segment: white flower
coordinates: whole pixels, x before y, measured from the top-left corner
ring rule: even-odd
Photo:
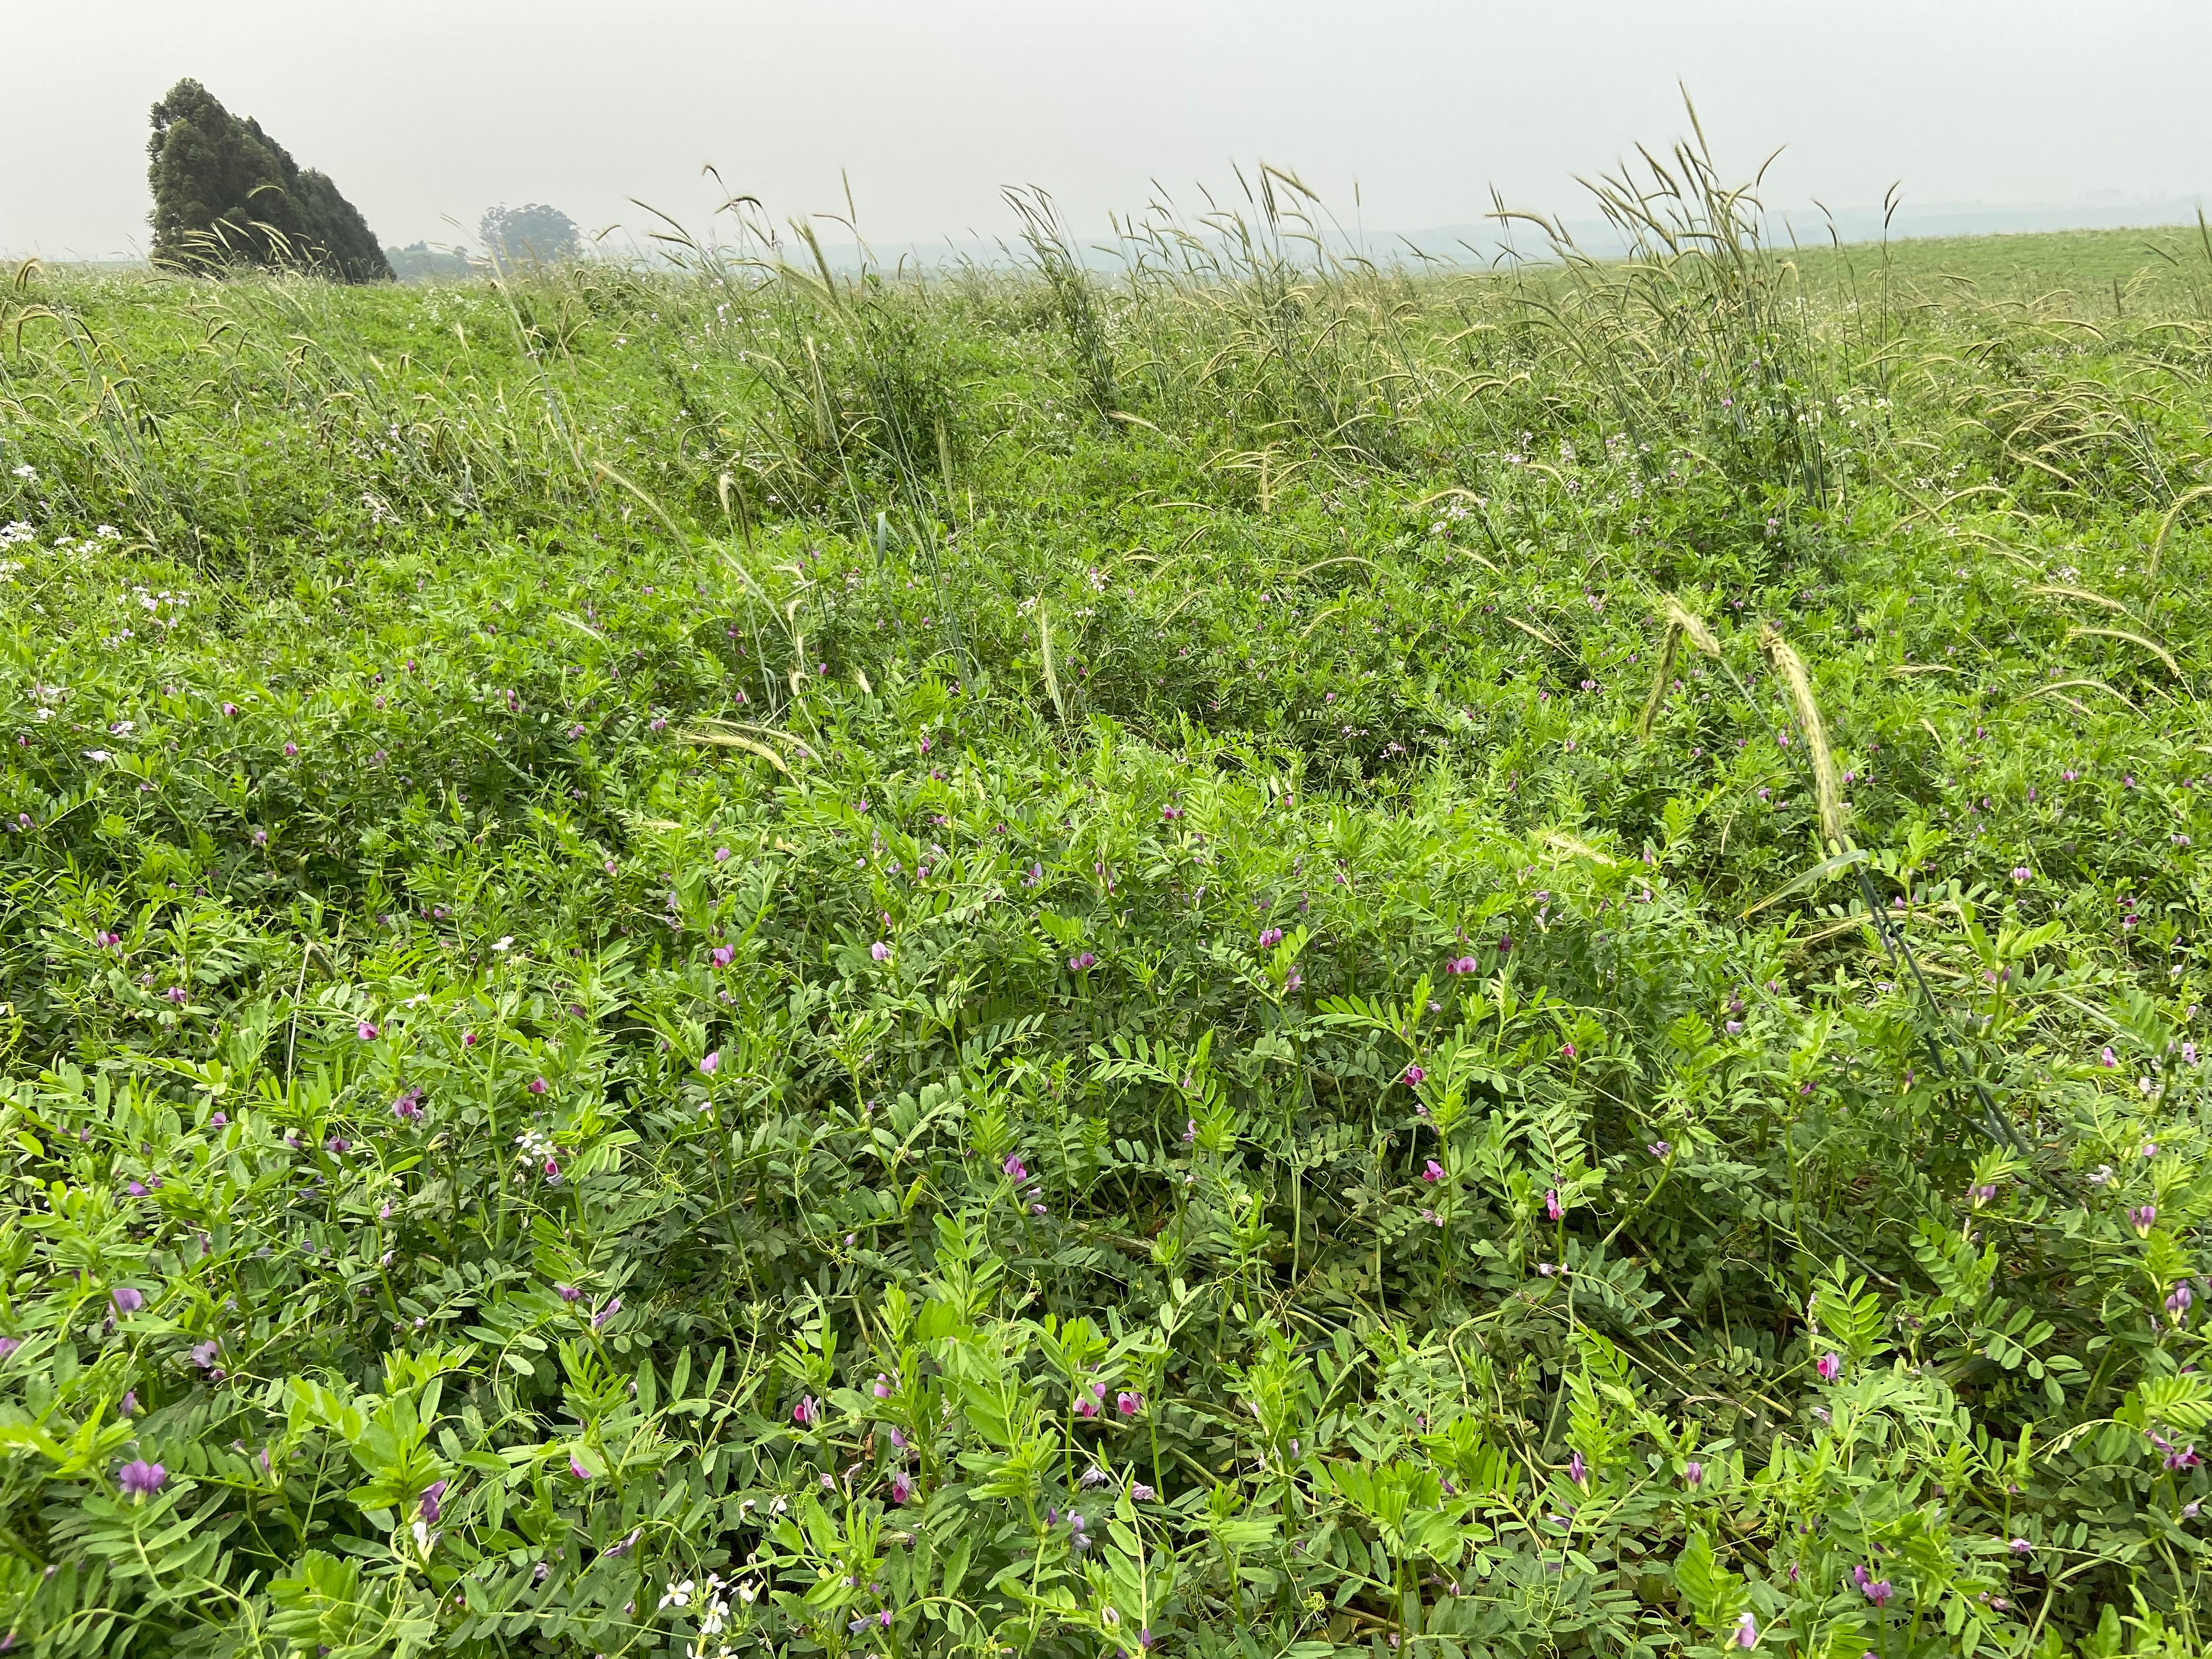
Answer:
[[[504,952],[509,950],[514,943],[514,936],[504,936],[492,945],[491,948],[495,951]]]
[[[122,532],[113,526],[103,524],[97,526],[94,532],[95,536],[105,540],[114,540],[121,538]]]
[[[84,758],[97,763],[106,763],[112,759],[112,752],[104,750],[95,749],[84,751]]]
[[[672,1606],[681,1608],[688,1606],[696,1587],[695,1581],[686,1579],[679,1583],[672,1583],[667,1591],[659,1600],[659,1607],[664,1610]]]
[[[13,469],[14,476],[27,480],[36,479],[37,475],[35,468],[27,464],[18,465]]]

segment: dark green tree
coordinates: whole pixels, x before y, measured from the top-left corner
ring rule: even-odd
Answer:
[[[234,116],[197,80],[180,80],[153,109],[149,149],[155,261],[190,270],[237,266],[307,268],[349,282],[390,280],[394,273],[364,219],[324,173],[301,167],[253,118]]]

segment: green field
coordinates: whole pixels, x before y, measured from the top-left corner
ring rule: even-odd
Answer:
[[[803,245],[674,243],[669,270],[587,263],[449,287],[345,289],[291,275],[208,281],[23,269],[0,301],[0,1610],[15,1650],[44,1655],[1230,1655],[2196,1654],[2207,1621],[2208,1024],[2199,582],[2212,578],[2212,259],[2183,231],[1996,239],[1774,258],[1705,192],[1642,260],[1455,276],[1312,264],[1284,179],[1247,222],[1158,230],[1126,273],[1085,273],[1039,212],[1026,272],[828,278]]]

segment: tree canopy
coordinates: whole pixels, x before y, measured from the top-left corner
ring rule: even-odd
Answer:
[[[502,204],[488,210],[480,221],[479,232],[485,245],[503,258],[544,261],[572,256],[580,247],[578,226],[563,212],[544,204],[530,204],[512,210]]]
[[[394,274],[363,216],[320,170],[305,169],[252,118],[234,115],[198,82],[182,79],[152,108],[149,176],[153,195],[154,259],[159,264],[199,269],[232,265],[310,268],[348,282],[388,280]]]

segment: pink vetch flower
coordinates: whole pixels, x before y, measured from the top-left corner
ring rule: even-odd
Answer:
[[[2158,1210],[2154,1205],[2147,1204],[2132,1207],[2127,1212],[2129,1220],[2140,1237],[2147,1237],[2157,1217]]]
[[[1747,1650],[1755,1648],[1758,1643],[1759,1632],[1754,1616],[1751,1612],[1746,1611],[1741,1615],[1735,1630],[1732,1640],[1737,1648]]]
[[[165,998],[173,1004],[180,1006],[185,1005],[189,1000],[188,993],[182,987],[170,987],[164,993]]]
[[[138,1459],[123,1465],[117,1473],[118,1484],[125,1496],[141,1499],[158,1492],[167,1480],[167,1473],[164,1466]]]
[[[1577,1052],[1575,1045],[1571,1041],[1562,1044],[1559,1053],[1562,1057],[1570,1060],[1577,1059]]]
[[[1547,1189],[1545,1202],[1546,1212],[1548,1218],[1555,1223],[1563,1218],[1563,1209],[1558,1188]]]
[[[1426,1182],[1434,1183],[1442,1180],[1445,1173],[1443,1168],[1437,1160],[1430,1159],[1426,1162],[1420,1178]]]
[[[821,1412],[818,1401],[812,1395],[803,1395],[792,1409],[791,1416],[793,1421],[803,1427],[812,1426],[820,1420]]]
[[[1577,1449],[1571,1456],[1567,1472],[1575,1484],[1580,1486],[1588,1484],[1588,1468],[1582,1453]]]
[[[623,1305],[621,1298],[617,1297],[611,1299],[605,1304],[592,1314],[590,1322],[592,1328],[594,1332],[600,1330],[610,1320],[622,1310]]]
[[[569,1462],[570,1474],[580,1481],[588,1481],[593,1478],[592,1472],[586,1467],[575,1455],[572,1454]]]
[[[1703,1463],[1696,1459],[1686,1462],[1683,1477],[1686,1486],[1692,1489],[1701,1486],[1705,1474]]]
[[[419,1121],[423,1115],[420,1098],[421,1091],[419,1086],[409,1088],[394,1099],[391,1109],[395,1117],[404,1121],[411,1122]]]
[[[425,1523],[434,1523],[440,1519],[441,1500],[449,1486],[448,1480],[442,1479],[432,1482],[422,1492],[418,1500],[418,1518]]]
[[[1477,969],[1476,959],[1470,955],[1451,959],[1447,963],[1445,970],[1448,975],[1457,975],[1474,973]]]
[[[1842,1360],[1835,1352],[1829,1352],[1823,1355],[1815,1364],[1815,1370],[1824,1382],[1834,1382],[1842,1370]]]
[[[549,1086],[546,1080],[542,1075],[533,1077],[526,1087],[529,1093],[535,1096],[541,1096],[546,1093]]]
[[[193,1364],[202,1370],[221,1375],[220,1369],[216,1363],[219,1353],[219,1344],[212,1339],[192,1346],[189,1351],[189,1357]]]
[[[708,1052],[698,1062],[698,1069],[702,1074],[712,1076],[718,1072],[720,1065],[719,1050]]]
[[[1018,1154],[1009,1153],[1002,1163],[1002,1172],[1017,1183],[1025,1182],[1030,1177],[1024,1164]]]
[[[909,1501],[915,1490],[915,1482],[908,1472],[901,1468],[893,1474],[890,1486],[890,1494],[893,1502],[902,1505]]]
[[[240,713],[239,705],[227,701],[222,704],[222,710],[226,718],[235,718]]]
[[[139,1403],[135,1390],[127,1390],[118,1403],[118,1414],[125,1419],[135,1418],[139,1409]]]
[[[112,1302],[118,1313],[127,1316],[141,1310],[144,1304],[144,1295],[136,1288],[125,1285],[115,1288],[111,1294]]]
[[[2016,883],[2023,883],[2031,878],[2032,872],[2028,866],[2015,866],[2011,872],[2012,879]]]
[[[1408,1085],[1417,1085],[1425,1080],[1427,1074],[1423,1067],[1417,1064],[1409,1064],[1405,1069],[1401,1078]]]
[[[554,1287],[557,1296],[564,1304],[574,1304],[580,1300],[583,1294],[580,1287],[567,1285],[557,1285]]]
[[[363,1019],[357,1024],[357,1036],[360,1040],[365,1042],[376,1040],[380,1035],[379,1028],[368,1020]]]
[[[889,960],[892,954],[891,949],[886,942],[878,940],[870,947],[870,954],[872,959],[879,963]]]
[[[1672,1149],[1670,1143],[1663,1139],[1658,1139],[1648,1145],[1647,1151],[1655,1159],[1664,1160],[1670,1155]]]
[[[1257,939],[1258,947],[1267,950],[1279,944],[1284,937],[1283,931],[1280,927],[1270,927],[1261,931]]]
[[[1070,957],[1067,965],[1072,972],[1084,972],[1095,966],[1097,960],[1095,954],[1086,951]]]
[[[2164,1304],[2177,1328],[2185,1322],[2193,1300],[2193,1291],[2186,1280],[2177,1284],[2165,1300]]]
[[[286,757],[290,758],[296,757],[300,752],[298,745],[295,742],[288,741],[283,745],[283,751]]]
[[[1123,1389],[1115,1395],[1115,1407],[1122,1417],[1133,1419],[1139,1413],[1143,1407],[1143,1400],[1140,1393]]]
[[[712,966],[718,969],[728,967],[734,960],[734,945],[720,945],[713,948],[708,954]]]
[[[2112,1048],[2107,1044],[2101,1051],[2099,1063],[2106,1069],[2117,1068],[2118,1061]]]
[[[1095,1419],[1097,1414],[1098,1407],[1096,1401],[1087,1397],[1079,1397],[1073,1403],[1073,1409],[1078,1415],[1086,1419]]]

